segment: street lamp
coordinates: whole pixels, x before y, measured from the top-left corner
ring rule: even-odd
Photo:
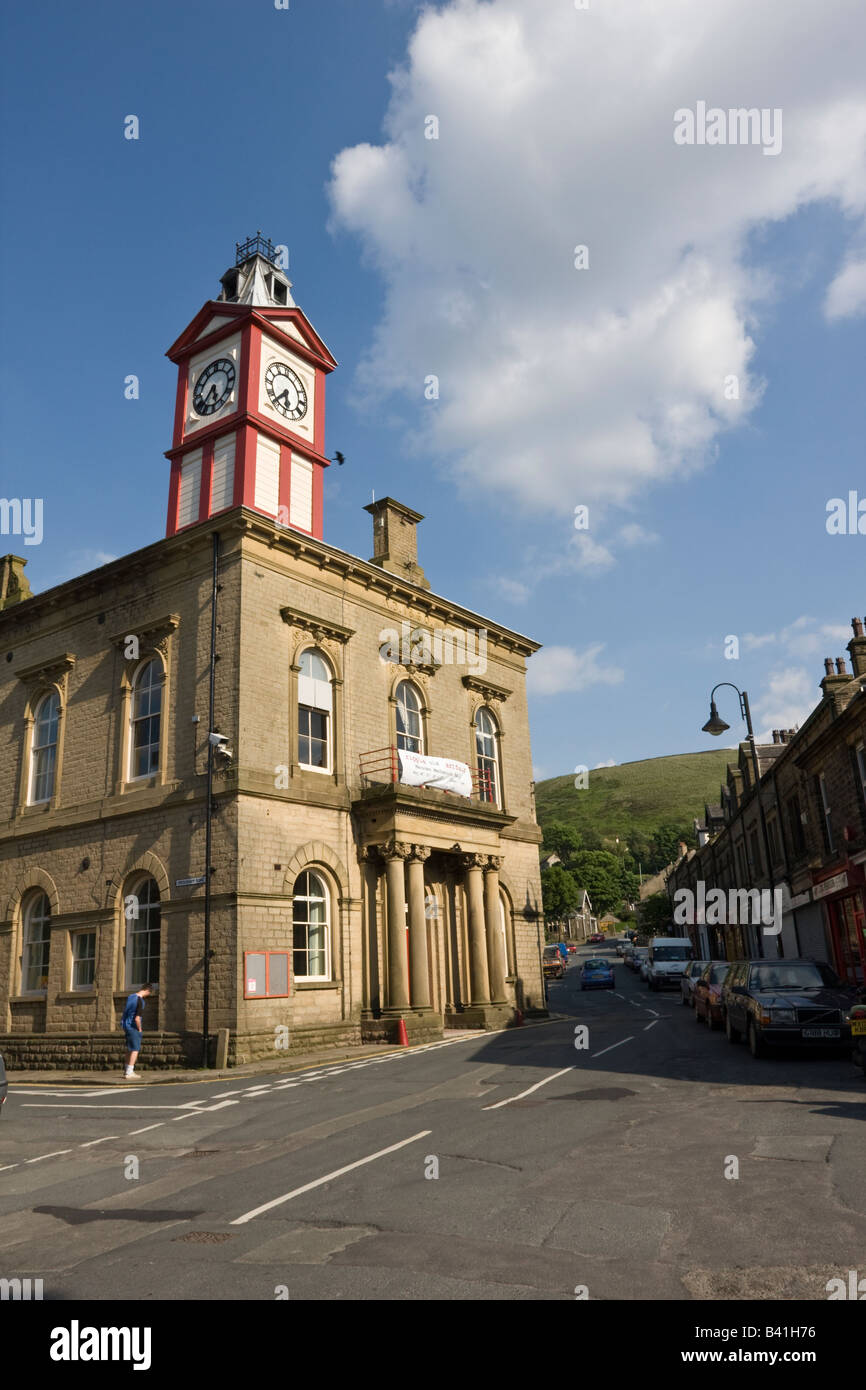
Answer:
[[[732,683],[723,682],[716,685],[711,692],[710,703],[710,717],[701,730],[717,737],[726,731],[731,727],[719,716],[714,697],[717,690],[726,686],[735,690],[739,700],[741,716],[746,723],[754,776],[754,784],[758,802],[767,873],[771,894],[775,889],[767,828],[760,788],[760,771],[756,744],[747,692],[741,691]],[[759,929],[756,935],[761,956],[764,956],[762,936]],[[777,953],[781,946],[781,939],[777,937]]]

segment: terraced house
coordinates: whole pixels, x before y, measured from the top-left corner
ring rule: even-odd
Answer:
[[[492,1028],[545,1006],[540,964],[541,899],[525,685],[526,661],[538,644],[433,593],[416,556],[417,512],[388,497],[371,504],[373,558],[358,559],[323,540],[325,379],[337,363],[298,306],[271,244],[256,238],[239,248],[218,300],[208,301],[168,352],[178,371],[166,536],[145,548],[41,594],[31,594],[20,556],[2,560],[0,651],[0,1045],[9,1065],[117,1065],[119,1012],[128,990],[152,980],[158,987],[145,1015],[145,1065],[195,1064],[220,1033],[232,1059],[250,1060],[280,1049],[393,1037],[402,1018],[411,1038],[437,1036],[448,1026]]]
[[[756,889],[779,896],[781,931],[768,934],[756,923],[689,921],[689,931],[697,952],[706,958],[736,959],[745,956],[805,956],[827,961],[849,985],[866,983],[866,636],[863,619],[854,618],[848,647],[851,670],[844,657],[825,659],[820,700],[799,729],[773,731],[773,743],[757,746],[760,781],[756,786],[749,747],[741,743],[716,806],[706,806],[704,820],[696,824],[699,848],[683,856],[668,874],[667,890],[688,889],[696,901],[700,884],[726,891]]]

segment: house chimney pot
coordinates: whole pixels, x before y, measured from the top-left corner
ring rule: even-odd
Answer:
[[[840,657],[836,659],[836,673],[840,675],[848,675],[845,659]]]

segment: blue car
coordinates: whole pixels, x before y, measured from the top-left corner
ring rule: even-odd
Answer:
[[[614,968],[606,959],[588,959],[582,963],[579,974],[581,991],[591,988],[604,988],[613,989],[615,984]]]

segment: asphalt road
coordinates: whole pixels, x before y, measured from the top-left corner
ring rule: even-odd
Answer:
[[[139,1299],[575,1299],[699,1299],[776,1298],[826,1300],[826,1281],[866,1268],[866,1165],[862,1164],[866,1094],[863,1077],[844,1056],[795,1056],[757,1060],[696,1021],[674,993],[650,994],[633,973],[618,965],[616,991],[579,992],[576,962],[550,990],[550,1009],[566,1017],[498,1034],[450,1037],[442,1044],[280,1076],[88,1091],[44,1084],[13,1086],[0,1127],[0,1277],[43,1278],[45,1299],[102,1299],[134,1292]]]

